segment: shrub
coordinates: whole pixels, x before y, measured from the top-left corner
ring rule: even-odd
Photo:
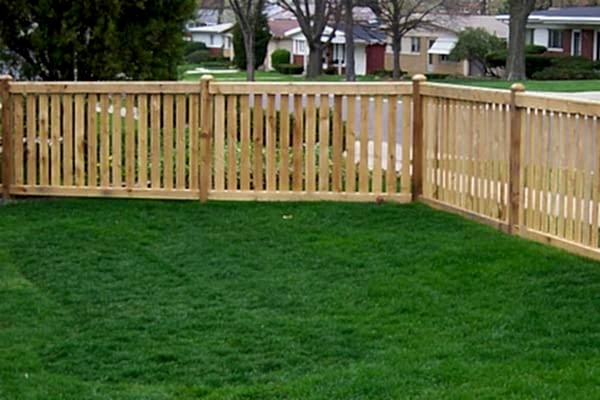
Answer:
[[[186,63],[191,64],[200,64],[208,61],[212,61],[216,58],[207,50],[196,50],[186,56],[185,59]]]
[[[338,70],[338,68],[337,67],[329,66],[323,70],[323,73],[326,75],[336,75]]]
[[[200,64],[201,67],[211,69],[227,69],[231,67],[231,63],[228,59],[224,58],[218,58],[218,59],[207,61]]]
[[[527,54],[538,54],[536,55],[544,54],[547,50],[548,49],[544,46],[540,45],[527,45],[525,48],[526,55]]]
[[[207,50],[207,47],[205,43],[201,42],[197,42],[189,41],[190,42],[186,42],[184,49],[184,55],[186,56],[196,51],[201,50]]]
[[[537,72],[533,74],[532,78],[538,80],[573,80],[592,79],[596,79],[600,78],[600,72],[595,71],[590,69],[581,69],[565,68],[553,66]]]
[[[381,69],[377,69],[372,72],[372,75],[383,78],[391,78],[393,74],[393,71],[391,70]],[[402,76],[406,74],[406,72],[404,71],[400,71],[400,75]]]
[[[530,54],[526,56],[525,62],[526,66],[526,74],[527,78],[532,78],[535,73],[542,71],[548,67],[552,66],[553,62],[556,57],[541,55]]]
[[[297,75],[302,74],[304,70],[304,66],[299,64],[279,64],[277,67],[277,71],[283,74]]]
[[[278,66],[282,64],[288,64],[290,63],[291,53],[286,49],[276,49],[271,55],[271,64],[274,69],[277,69],[277,65]]]
[[[568,56],[566,57],[554,57],[553,60],[552,66],[563,69],[594,70],[594,61],[580,56]]]
[[[424,74],[428,80],[439,80],[446,79],[451,76],[449,75],[451,74],[443,73],[426,73]]]

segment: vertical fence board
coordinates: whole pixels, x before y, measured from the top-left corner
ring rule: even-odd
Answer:
[[[49,183],[48,158],[48,137],[49,131],[48,96],[42,93],[39,97],[39,170],[39,181],[41,186],[47,186]]]
[[[176,115],[175,127],[176,137],[175,141],[176,143],[176,162],[175,169],[176,167],[175,185],[177,190],[184,190],[187,188],[186,183],[186,168],[188,165],[186,161],[186,149],[187,145],[186,136],[186,97],[182,94],[178,94],[175,99]]]
[[[22,185],[24,180],[23,173],[24,175],[24,162],[23,143],[25,130],[24,121],[24,117],[23,96],[19,94],[11,96],[13,100],[12,110],[13,112],[13,132],[14,138],[12,147],[14,154],[14,173],[13,182],[17,185]]]
[[[109,100],[108,95],[102,94],[100,97],[100,183],[101,187],[106,188],[110,185],[110,163],[109,159],[110,155],[110,141],[109,118]]]
[[[293,97],[294,111],[293,140],[293,149],[292,162],[293,166],[292,177],[292,185],[294,191],[301,191],[303,188],[303,162],[302,145],[304,141],[303,136],[304,131],[303,120],[303,107],[302,102],[303,100],[301,95],[297,95]]]
[[[215,190],[220,192],[224,191],[225,186],[224,175],[225,135],[225,97],[219,94],[214,96],[214,103],[215,107],[214,116],[215,123],[214,128],[214,154],[213,158],[214,162],[214,174]]]
[[[75,164],[76,186],[80,187],[85,186],[85,108],[85,97],[81,94],[77,94],[75,97]]]
[[[360,150],[359,173],[359,193],[367,193],[369,190],[369,181],[368,158],[369,158],[368,143],[369,104],[369,97],[363,94],[360,98]]]
[[[253,161],[253,186],[255,191],[260,191],[264,190],[263,167],[263,154],[264,132],[264,127],[263,96],[255,94],[254,97],[253,124],[253,142],[254,146]]]
[[[318,161],[319,167],[318,173],[319,191],[326,192],[329,190],[329,138],[330,127],[329,112],[329,98],[327,94],[320,94],[319,125],[319,157]]]
[[[37,185],[37,165],[38,167],[37,152],[37,98],[35,94],[28,94],[27,97],[27,172],[27,185]]]
[[[61,186],[61,151],[60,147],[61,125],[61,117],[60,96],[57,94],[51,94],[51,120],[50,129],[51,133],[50,148],[51,157],[50,170],[51,186]]]
[[[124,131],[125,139],[125,177],[126,187],[130,189],[134,187],[135,177],[135,140],[136,138],[134,112],[134,95],[128,93],[125,98],[125,133]]]
[[[282,94],[280,100],[280,110],[279,145],[280,162],[279,179],[279,191],[289,191],[289,172],[290,164],[289,166],[290,144],[290,126],[289,103],[289,96],[286,94]]]
[[[137,143],[138,146],[137,155],[138,180],[137,181],[140,188],[148,188],[148,174],[147,170],[148,156],[148,103],[147,95],[139,95],[137,99],[138,101],[138,120]]]
[[[378,194],[382,192],[382,149],[383,127],[383,97],[377,94],[374,98],[374,113],[373,117],[374,121],[374,138],[373,165],[372,192]]]
[[[395,94],[388,97],[388,113],[387,139],[386,172],[385,176],[386,188],[386,193],[397,193],[397,172],[396,168],[397,162],[396,146],[397,142],[396,138],[397,126],[397,114],[398,98]],[[404,131],[402,128],[402,135],[404,135]],[[399,142],[402,143],[402,138]]]
[[[402,97],[402,153],[401,166],[402,170],[401,181],[401,192],[404,194],[409,194],[411,190],[410,184],[411,168],[411,119],[412,101],[411,97],[406,95]]]
[[[355,161],[356,157],[355,153],[356,135],[355,129],[356,123],[356,96],[347,96],[347,122],[345,142],[346,142],[346,161],[345,192],[352,193],[356,191],[356,180]]]
[[[163,97],[163,155],[164,159],[163,164],[163,185],[165,189],[170,190],[173,188],[173,123],[174,122],[173,113],[174,104],[173,99],[173,95],[165,94]]]
[[[250,121],[249,98],[247,95],[242,95],[240,99],[240,107],[241,141],[240,180],[241,190],[246,191],[250,190],[250,152],[251,148],[250,137]]]
[[[113,106],[112,119],[112,150],[111,154],[112,160],[112,186],[119,189],[122,185],[122,120],[121,111],[122,107],[121,94],[113,94],[112,101]]]
[[[161,123],[160,125],[161,117],[161,99],[160,95],[151,95],[151,120],[150,118],[151,126],[151,162],[150,166],[151,174],[151,187],[158,190],[161,186]]]
[[[91,187],[98,187],[97,176],[97,141],[98,135],[97,128],[97,111],[98,99],[96,94],[90,94],[88,98],[87,125],[86,129],[87,133],[86,137],[87,141],[87,163],[88,185]]]
[[[277,170],[276,159],[276,119],[275,96],[271,94],[267,96],[266,136],[266,190],[270,192],[276,190],[276,184],[277,178],[276,174]]]
[[[200,103],[200,99],[198,94],[190,94],[188,104],[189,126],[189,184],[190,190],[199,190],[198,184],[199,178],[198,174],[200,151],[199,142],[200,128],[199,124],[200,118],[199,119]]]
[[[231,94],[227,99],[227,150],[228,154],[227,161],[227,190],[232,191],[237,190],[237,153],[238,147],[237,132],[237,96]]]
[[[306,146],[305,167],[306,175],[306,192],[314,192],[316,188],[315,166],[316,162],[315,150],[316,144],[316,116],[315,95],[308,95],[307,98],[305,130]]]

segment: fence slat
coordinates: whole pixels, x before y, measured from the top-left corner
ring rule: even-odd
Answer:
[[[98,184],[97,179],[97,139],[98,135],[97,130],[97,108],[98,100],[96,94],[88,95],[87,127],[87,148],[88,152],[87,161],[88,185],[95,188]]]
[[[248,95],[242,95],[240,98],[240,107],[241,141],[241,153],[240,168],[241,190],[246,191],[250,190],[250,152],[251,148],[250,137],[250,118],[249,99]]]
[[[163,185],[165,189],[170,190],[173,188],[173,131],[173,121],[174,123],[173,112],[174,104],[173,99],[173,95],[169,94],[165,94],[163,97],[163,146],[164,164],[163,173]]]
[[[75,160],[76,186],[80,187],[85,186],[85,131],[85,97],[81,94],[77,94],[75,97]]]
[[[374,113],[373,117],[374,119],[374,145],[373,160],[374,164],[373,169],[373,178],[372,191],[377,194],[382,193],[382,149],[383,127],[383,123],[382,119],[383,115],[383,96],[377,95],[374,99]]]
[[[289,96],[286,94],[282,94],[280,100],[279,147],[280,160],[279,181],[279,191],[289,191],[289,168],[290,126],[289,103]]]
[[[138,103],[138,130],[137,134],[138,146],[137,154],[138,178],[138,187],[143,188],[148,188],[148,173],[147,169],[148,157],[148,100],[147,95],[139,95],[137,99]],[[192,127],[190,125],[190,131],[192,131]]]
[[[161,137],[160,132],[161,124],[160,126],[161,114],[161,95],[151,95],[151,121],[151,162],[150,166],[151,172],[151,185],[152,189],[157,189],[161,188]]]
[[[110,153],[110,141],[109,118],[109,100],[108,95],[102,94],[100,97],[100,141],[100,185],[105,188],[110,186],[110,165],[109,161]]]
[[[310,193],[315,192],[316,186],[315,168],[316,164],[315,150],[316,144],[316,118],[315,95],[308,95],[306,102],[306,119],[305,126],[306,149],[305,164],[306,178],[305,176],[306,184],[306,191]]]
[[[200,112],[200,99],[198,94],[190,94],[188,104],[189,126],[189,161],[190,159],[189,168],[189,187],[193,190],[198,190],[198,181],[199,179],[198,174],[200,151],[199,143],[200,143],[199,137],[200,133],[199,118]]]
[[[266,129],[266,191],[276,191],[276,184],[277,178],[276,173],[277,169],[276,160],[276,119],[275,96],[271,94],[267,96],[267,106]]]
[[[49,182],[48,160],[48,136],[49,132],[48,95],[39,95],[39,142],[40,140],[39,149],[39,175],[40,173],[39,181],[41,186],[48,186]]]
[[[264,123],[263,100],[262,95],[256,95],[255,93],[254,98],[253,121],[253,141],[254,145],[253,162],[253,189],[256,191],[260,191],[264,190],[263,167],[263,155],[264,133]]]
[[[341,192],[342,188],[342,165],[343,161],[342,156],[342,147],[343,143],[342,132],[342,115],[343,111],[342,102],[342,97],[338,95],[335,95],[333,100],[334,106],[333,105],[332,136],[332,174],[331,178],[332,182],[332,192]]]
[[[13,103],[12,107],[13,115],[13,132],[14,138],[12,147],[14,154],[14,175],[13,182],[17,185],[23,184],[23,176],[24,170],[23,165],[24,161],[23,144],[25,128],[24,123],[23,96],[19,95],[12,95]]]
[[[214,102],[215,109],[214,114],[214,119],[215,123],[214,128],[214,154],[213,158],[214,162],[214,180],[215,190],[220,192],[224,191],[225,185],[224,175],[225,137],[225,99],[224,95],[214,95]]]
[[[594,141],[594,167],[592,202],[591,242],[591,246],[595,248],[599,246],[598,240],[599,220],[600,190],[600,122],[596,117],[594,128],[592,134]]]
[[[319,166],[319,170],[318,174],[319,178],[319,192],[325,192],[329,191],[329,147],[330,135],[329,102],[329,98],[327,94],[321,94],[320,97],[319,124],[319,158],[318,162]]]
[[[369,192],[369,180],[368,159],[369,155],[368,146],[368,134],[369,112],[369,97],[364,95],[360,97],[360,150],[359,173],[359,193],[365,193]]]
[[[122,107],[121,94],[114,94],[112,98],[113,111],[112,112],[112,150],[111,154],[112,158],[112,185],[117,188],[122,186],[122,120],[121,113]]]
[[[227,151],[228,155],[227,160],[227,190],[237,190],[237,150],[238,146],[237,133],[237,95],[229,95],[227,98]]]
[[[175,124],[176,134],[176,178],[175,176],[176,184],[176,189],[181,190],[186,189],[186,167],[188,166],[186,160],[186,147],[187,145],[185,128],[186,126],[186,99],[185,95],[180,94],[176,96],[176,120]]]
[[[303,137],[304,131],[304,124],[303,107],[302,102],[303,100],[301,95],[293,95],[294,113],[293,136],[293,149],[292,162],[293,166],[292,177],[292,187],[293,191],[299,191],[303,190],[303,158],[302,145],[304,141]]]
[[[396,147],[397,117],[398,97],[394,95],[388,96],[388,113],[387,140],[386,171],[385,175],[386,189],[386,193],[394,193],[398,192],[397,187],[397,173],[396,168],[397,160]],[[405,133],[402,129],[402,135]],[[400,143],[402,143],[402,139],[400,139]]]
[[[411,190],[410,183],[411,171],[411,133],[412,135],[411,126],[411,120],[412,100],[410,96],[402,96],[402,151],[402,162],[401,166],[402,170],[401,183],[401,192],[404,194],[409,194]]]
[[[35,94],[28,94],[27,97],[27,172],[27,185],[37,185],[37,172],[38,168],[37,151],[37,98]],[[64,114],[66,119],[68,114]],[[71,160],[72,156],[67,159]]]
[[[125,109],[126,116],[125,117],[125,180],[127,188],[133,188],[135,180],[135,142],[136,136],[134,114],[134,95],[130,94],[127,94],[125,100],[126,104]]]
[[[347,105],[348,111],[346,135],[346,165],[345,188],[345,192],[352,193],[356,191],[355,149],[356,139],[356,133],[355,129],[356,123],[356,96],[347,96]]]

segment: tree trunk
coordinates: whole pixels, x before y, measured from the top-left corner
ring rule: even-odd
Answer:
[[[251,34],[244,34],[244,43],[246,54],[246,81],[255,81],[255,65],[254,42],[254,37],[253,33]]]
[[[392,40],[393,62],[393,67],[392,76],[393,80],[400,80],[402,76],[400,64],[400,59],[401,41],[402,37],[395,32],[392,32]]]
[[[316,78],[321,75],[322,69],[322,49],[320,45],[314,47],[309,45],[309,54],[307,75],[306,75],[308,79]]]
[[[344,31],[346,44],[345,45],[345,77],[346,81],[356,81],[355,64],[355,47],[353,33],[353,16],[352,12],[353,6],[353,0],[344,0],[345,11],[344,18]]]
[[[533,8],[534,0],[511,0],[509,6],[510,19],[509,28],[509,45],[506,69],[506,75],[508,80],[519,80],[526,79],[525,62],[525,34],[528,17]]]

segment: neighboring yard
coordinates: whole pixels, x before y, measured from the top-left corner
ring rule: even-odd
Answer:
[[[568,92],[593,91],[600,91],[600,80],[576,80],[554,81],[545,81],[527,80],[522,82],[526,85],[526,90],[537,91]],[[515,82],[498,79],[452,78],[431,80],[433,82],[501,89],[509,89],[511,85]],[[274,72],[257,71],[256,76],[256,81],[305,81],[306,77],[295,75],[287,75]],[[226,80],[241,81],[245,80],[245,72],[239,72],[215,73],[210,73],[217,80]],[[182,75],[185,70],[194,68],[194,65],[185,65],[180,67],[181,76],[183,80],[188,80],[195,81],[201,79],[202,73],[186,75]],[[317,80],[322,81],[335,81],[340,82],[344,81],[344,75],[323,75]],[[357,77],[358,81],[385,81],[390,79],[388,78],[371,75]],[[405,79],[409,80],[408,75]]]
[[[56,199],[27,201],[0,207],[0,399],[282,399],[517,398],[600,398],[600,264],[500,233],[493,229],[419,205],[308,203],[217,203]]]

